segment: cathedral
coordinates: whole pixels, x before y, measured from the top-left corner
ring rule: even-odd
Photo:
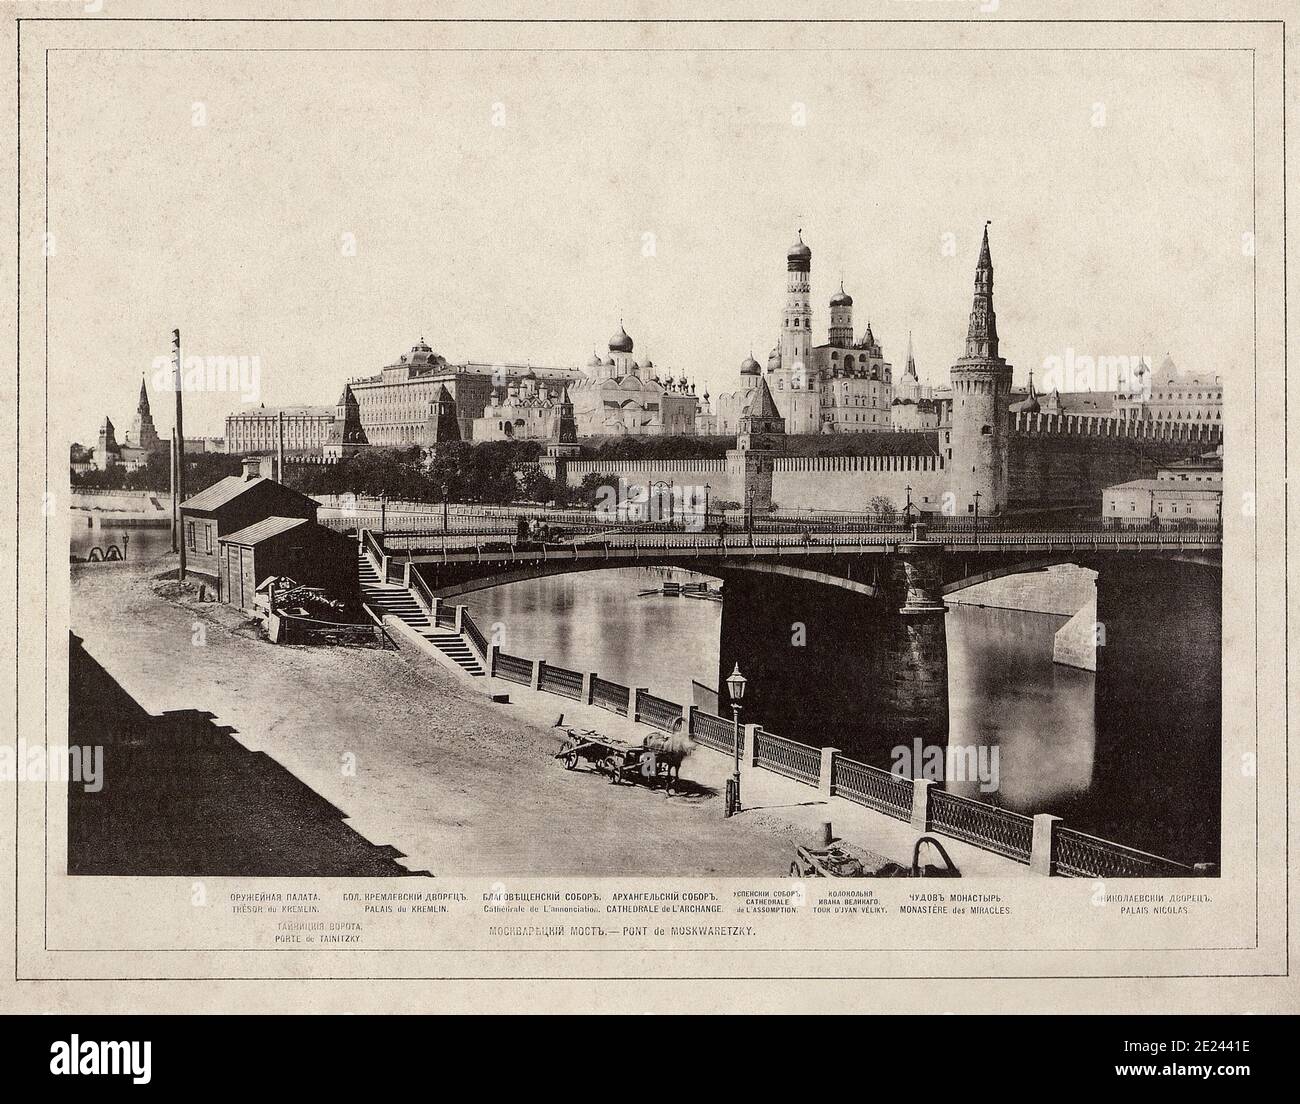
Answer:
[[[869,322],[861,335],[855,338],[852,298],[842,286],[830,300],[827,342],[813,344],[810,277],[813,252],[800,236],[786,254],[786,299],[779,339],[762,368],[751,353],[740,366],[737,390],[721,393],[711,408],[709,431],[722,435],[738,433],[740,420],[753,397],[759,378],[764,377],[789,434],[880,432],[891,430],[893,394],[892,367],[886,360]]]
[[[697,419],[702,406],[693,386],[684,376],[674,379],[670,371],[661,376],[650,359],[641,364],[633,357],[634,343],[620,322],[619,330],[609,339],[607,356],[593,355],[586,365],[583,378],[572,385],[570,391],[579,435],[690,435],[698,432]]]

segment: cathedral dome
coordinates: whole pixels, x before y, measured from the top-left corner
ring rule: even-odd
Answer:
[[[796,261],[809,262],[811,259],[811,249],[802,241],[801,230],[798,240],[795,244],[791,246],[787,253],[787,257],[788,261]]]
[[[845,291],[841,281],[840,290],[830,299],[830,307],[853,306],[853,300],[851,296]]]
[[[609,350],[612,352],[631,353],[633,350],[633,340],[625,331],[620,322],[620,328],[609,340]]]
[[[740,371],[741,375],[756,375],[760,374],[761,368],[757,361],[753,358],[751,353],[742,363],[740,367]]]
[[[598,367],[602,365],[602,361],[598,354],[594,353],[588,362],[588,367]]]

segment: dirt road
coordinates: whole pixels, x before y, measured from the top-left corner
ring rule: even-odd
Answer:
[[[150,579],[161,564],[73,566],[72,630],[85,641],[85,650],[146,712],[203,711],[241,746],[268,756],[339,811],[369,843],[395,847],[405,868],[441,875],[779,875],[788,867],[791,846],[780,823],[723,819],[720,796],[710,792],[671,798],[640,786],[615,787],[586,772],[565,772],[551,757],[559,742],[554,733],[485,700],[448,672],[413,666],[399,654],[371,649],[278,646],[259,639],[252,625],[236,611],[214,603],[186,608],[159,597]],[[178,822],[187,816],[184,783],[167,804]],[[274,872],[275,856],[262,854],[259,872]],[[301,810],[295,811],[294,834],[302,836]],[[240,856],[222,855],[224,867]],[[264,846],[275,847],[272,829]],[[228,795],[237,808],[241,793]]]

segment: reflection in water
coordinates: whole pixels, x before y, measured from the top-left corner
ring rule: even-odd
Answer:
[[[1053,635],[1068,620],[1061,616],[967,606],[953,608],[947,616],[951,743],[998,748],[998,791],[983,792],[978,781],[948,783],[953,792],[1026,813],[1052,812],[1065,817],[1073,827],[1176,858],[1202,859],[1217,852],[1217,827],[1199,816],[1197,800],[1155,801],[1170,785],[1200,787],[1215,762],[1180,764],[1179,771],[1162,777],[1160,763],[1148,763],[1140,770],[1099,770],[1093,673],[1056,665],[1052,659]],[[681,571],[624,569],[550,577],[472,593],[464,599],[483,628],[497,627],[505,651],[579,670],[594,670],[619,683],[640,685],[673,700],[690,703],[692,678],[714,687],[722,607],[715,603],[672,597],[636,597],[665,578],[700,578]],[[889,768],[888,756],[873,765]]]
[[[89,527],[86,523],[85,515],[73,514],[70,538],[70,553],[83,559],[90,555],[92,548],[98,547],[103,553],[111,544],[121,550],[124,546],[124,537],[130,537],[126,546],[128,559],[152,559],[171,550],[170,527],[125,527],[106,525],[96,528]]]
[[[663,580],[694,581],[705,577],[673,569],[619,569],[554,576],[471,593],[463,599],[481,628],[507,652],[529,658],[543,658],[556,665],[580,671],[595,671],[613,681],[641,686],[674,701],[690,704],[692,679],[714,686],[722,608],[720,603],[677,597],[637,597],[639,591],[659,586]]]

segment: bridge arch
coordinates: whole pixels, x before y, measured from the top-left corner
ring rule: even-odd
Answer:
[[[637,567],[675,568],[717,578],[736,572],[776,576],[812,582],[874,598],[880,592],[876,586],[823,571],[777,563],[754,561],[684,560],[648,558],[636,561],[577,561],[562,559],[544,561],[508,571],[468,578],[440,587],[431,587],[434,597],[447,599],[485,589],[564,574]]]

